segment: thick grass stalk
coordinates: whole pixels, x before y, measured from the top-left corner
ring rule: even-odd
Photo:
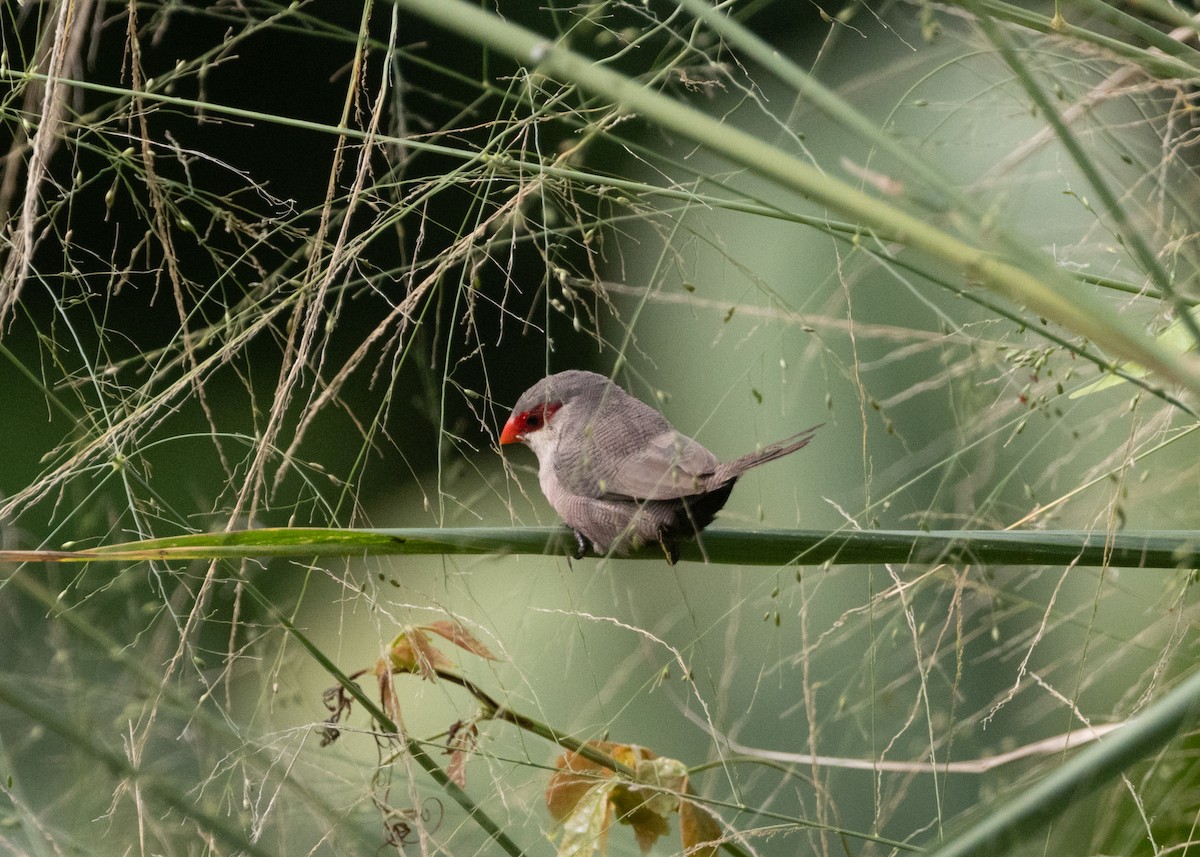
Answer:
[[[1012,531],[966,530],[926,531],[733,530],[713,528],[681,546],[681,559],[715,564],[780,566],[785,565],[964,562],[1015,565],[1067,565],[1140,568],[1190,568],[1200,566],[1200,531],[1126,531],[1118,533],[1083,531]],[[576,545],[568,530],[562,527],[481,527],[473,528],[338,529],[328,528],[275,528],[173,536],[87,549],[51,551],[0,551],[0,563],[181,561],[223,559],[310,557],[359,557],[389,555],[572,555]],[[626,560],[663,560],[662,549],[655,544],[633,552]]]

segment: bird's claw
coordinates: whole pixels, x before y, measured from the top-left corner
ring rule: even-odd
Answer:
[[[581,560],[586,556],[587,550],[587,543],[583,534],[576,530],[572,530],[576,544],[576,550],[573,556],[575,560]]]

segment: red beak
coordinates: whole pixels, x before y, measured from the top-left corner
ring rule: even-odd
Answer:
[[[517,415],[513,414],[507,421],[500,435],[499,442],[502,445],[520,442],[521,438],[520,439]]]

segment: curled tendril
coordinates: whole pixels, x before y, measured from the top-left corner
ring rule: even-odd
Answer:
[[[444,818],[444,806],[440,800],[435,797],[429,797],[423,801],[419,811],[414,808],[390,811],[396,818],[385,823],[387,845],[402,847],[416,843],[418,839],[416,827],[418,821],[421,829],[434,833],[441,825]]]

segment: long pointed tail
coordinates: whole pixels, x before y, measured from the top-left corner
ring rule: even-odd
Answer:
[[[819,424],[801,432],[730,461],[719,465],[714,474],[713,483],[720,483],[739,476],[749,469],[790,454],[807,445],[813,438],[816,432],[824,424]]]

